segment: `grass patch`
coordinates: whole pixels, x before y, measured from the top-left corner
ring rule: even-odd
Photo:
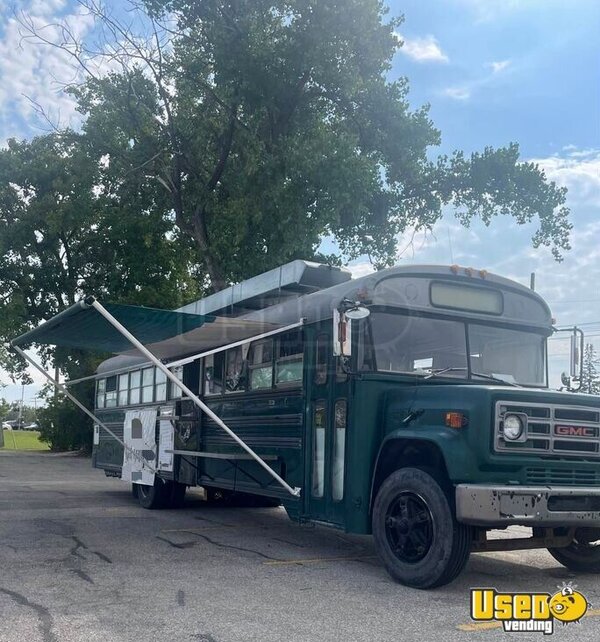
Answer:
[[[4,450],[49,450],[48,444],[42,443],[39,439],[40,432],[34,431],[10,431],[4,430]]]

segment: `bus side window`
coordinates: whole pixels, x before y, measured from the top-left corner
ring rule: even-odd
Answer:
[[[97,383],[97,389],[96,408],[104,408],[105,406],[106,379],[99,379]]]
[[[251,390],[256,389],[272,388],[273,368],[272,358],[273,356],[273,342],[271,338],[265,340],[256,342],[251,345],[250,349],[248,362],[249,378],[249,387]]]
[[[149,403],[153,402],[154,398],[154,368],[147,368],[142,370],[142,403]]]
[[[325,400],[318,400],[315,404],[313,417],[312,476],[311,494],[313,497],[320,498],[324,496],[325,470],[325,437],[327,421],[327,408]]]
[[[117,376],[113,376],[106,379],[106,401],[105,406],[108,408],[117,406]]]
[[[245,382],[244,363],[242,346],[239,346],[226,351],[226,357],[225,388],[225,392],[237,392],[245,390]]]
[[[167,378],[165,374],[161,370],[157,368],[155,374],[156,389],[155,394],[155,401],[165,401],[167,396]]]
[[[315,383],[315,385],[322,385],[326,383],[327,377],[329,354],[329,343],[327,334],[321,334],[317,336],[316,347]]]
[[[225,356],[223,351],[209,356],[205,360],[205,380],[204,393],[207,395],[222,394],[223,390],[223,384],[224,366]]]
[[[136,405],[140,403],[141,399],[141,370],[137,370],[130,373],[130,381],[129,404],[132,405]]]
[[[129,375],[128,373],[127,373],[118,376],[118,406],[127,406],[128,402]]]
[[[174,399],[181,398],[182,394],[181,389],[172,382],[170,382],[170,391],[169,398]],[[183,366],[179,366],[172,369],[172,373],[176,376],[179,381],[183,381]]]
[[[303,350],[302,335],[301,331],[293,331],[280,336],[278,344],[278,352],[276,361],[275,376],[275,381],[276,385],[297,383],[301,383],[303,372]]]

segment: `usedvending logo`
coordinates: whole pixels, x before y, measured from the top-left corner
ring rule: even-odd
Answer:
[[[500,592],[492,588],[476,588],[471,590],[471,619],[480,622],[500,622],[506,632],[540,632],[546,635],[553,634],[555,623],[559,622],[564,625],[579,623],[590,607],[586,597],[571,583],[564,583],[556,593],[512,593]]]

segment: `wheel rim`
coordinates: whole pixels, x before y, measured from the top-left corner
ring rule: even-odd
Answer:
[[[400,561],[413,564],[418,562],[426,556],[431,547],[433,540],[433,518],[428,506],[424,499],[416,493],[406,491],[399,494],[390,504],[386,513],[385,522],[385,530],[388,543],[393,553]]]

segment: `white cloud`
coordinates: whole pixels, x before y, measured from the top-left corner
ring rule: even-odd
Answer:
[[[471,95],[471,90],[466,87],[448,87],[442,90],[443,95],[454,100],[465,101],[469,99]]]
[[[78,79],[79,70],[71,56],[66,52],[51,46],[43,46],[23,38],[25,30],[18,20],[25,20],[36,29],[43,29],[44,37],[54,43],[61,43],[63,35],[57,22],[66,20],[75,38],[81,40],[93,28],[93,18],[79,9],[70,14],[64,15],[65,0],[31,0],[21,7],[17,17],[4,12],[4,19],[0,18],[0,29],[2,36],[0,43],[0,103],[2,107],[0,119],[0,142],[12,136],[20,137],[31,135],[30,128],[48,128],[48,123],[44,123],[38,112],[39,108],[43,109],[53,124],[75,126],[79,120],[74,100],[63,91],[64,84]]]
[[[493,73],[496,74],[501,72],[508,68],[511,64],[511,60],[508,59],[500,61],[492,61],[489,65],[491,68]]]
[[[375,271],[371,263],[367,261],[360,261],[348,265],[347,267],[351,272],[354,279],[360,278],[367,275],[372,273]]]
[[[567,187],[569,191],[568,200],[571,205],[590,205],[600,208],[600,149],[579,149],[571,144],[564,148],[565,153],[544,158],[531,159],[543,169],[549,179],[555,181],[558,185]]]
[[[400,51],[410,58],[418,62],[425,62],[448,63],[450,58],[443,52],[436,38],[430,34],[423,37],[408,38],[397,33],[398,39],[403,42]]]

